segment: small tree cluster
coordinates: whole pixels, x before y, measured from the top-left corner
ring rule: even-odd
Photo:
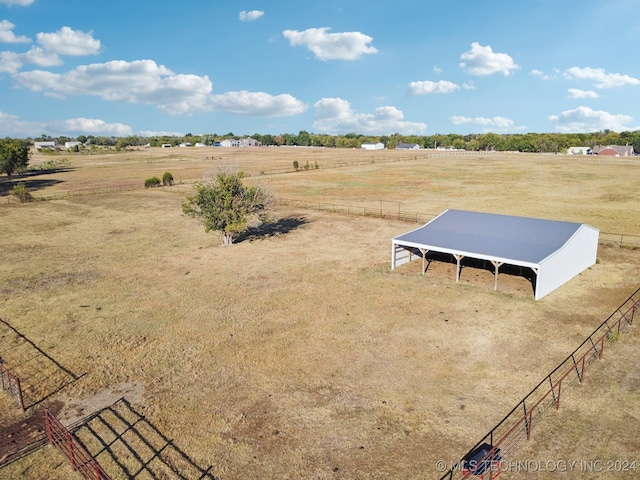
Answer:
[[[150,188],[157,187],[161,184],[161,180],[158,177],[154,176],[152,177],[146,178],[144,183],[145,187],[146,188]]]
[[[149,188],[158,187],[161,185],[166,186],[171,186],[174,182],[174,177],[170,172],[166,171],[162,176],[162,180],[156,176],[150,177],[145,180],[145,188]]]
[[[172,185],[174,181],[174,177],[173,176],[170,172],[167,171],[163,173],[162,179],[162,184],[165,186],[170,186]]]

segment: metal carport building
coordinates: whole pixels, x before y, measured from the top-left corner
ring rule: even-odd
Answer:
[[[535,275],[535,299],[538,300],[562,285],[595,263],[597,253],[599,230],[587,224],[457,210],[447,210],[425,225],[392,239],[391,269],[414,260],[423,259],[422,273],[426,273],[425,260],[429,252],[451,254],[456,261],[456,282],[459,281],[461,260],[466,257],[489,261],[494,265],[494,289],[497,289],[499,268],[504,264],[530,268]]]

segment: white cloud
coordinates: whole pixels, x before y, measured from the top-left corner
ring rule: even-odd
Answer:
[[[460,56],[460,59],[465,61],[460,63],[460,66],[465,69],[469,74],[481,76],[494,74],[500,72],[507,76],[511,74],[513,70],[520,68],[507,53],[493,53],[491,46],[482,46],[477,42],[471,43],[471,49]]]
[[[33,3],[35,1],[33,0],[0,0],[0,4],[5,4],[9,6],[15,5],[22,6],[27,6]]]
[[[13,52],[0,52],[0,58],[2,62],[0,66],[0,72],[15,73],[26,63],[34,64],[39,67],[46,67],[57,66],[63,63],[58,54],[78,56],[99,53],[100,47],[100,41],[93,38],[91,32],[87,33],[72,30],[68,27],[62,27],[58,32],[50,33],[37,33],[39,47],[34,46],[29,51],[20,54]],[[0,25],[0,41],[2,40],[3,28],[8,26],[3,21]],[[7,32],[12,35],[13,24],[9,24],[10,28],[4,29],[5,37]]]
[[[424,81],[412,82],[409,84],[408,93],[411,95],[442,94],[451,93],[460,89],[460,86],[452,82],[442,80],[437,82],[429,81]]]
[[[119,123],[114,123],[110,124],[98,119],[77,118],[73,119],[51,121],[47,122],[41,122],[20,120],[18,116],[6,113],[0,111],[0,130],[11,136],[22,138],[31,136],[34,137],[46,132],[51,135],[56,136],[62,135],[75,136],[82,134],[86,134],[112,136],[126,136],[131,135],[132,129],[127,125]]]
[[[323,133],[334,134],[353,132],[372,135],[389,134],[397,132],[408,135],[415,134],[425,134],[428,125],[424,123],[405,121],[403,113],[394,107],[388,106],[376,108],[374,114],[366,114],[353,111],[349,102],[340,98],[323,98],[314,104],[316,111],[314,128]]]
[[[574,88],[569,88],[568,91],[570,95],[570,98],[578,99],[593,98],[598,98],[598,94],[596,92],[589,90],[588,91]]]
[[[63,26],[59,31],[50,33],[38,33],[37,36],[38,43],[45,49],[50,52],[62,55],[79,56],[99,53],[101,45],[99,40],[93,38],[93,31],[87,33],[73,30],[67,26]]]
[[[7,20],[2,20],[0,23],[0,42],[9,43],[30,43],[32,40],[25,36],[16,36],[13,32],[15,25]]]
[[[140,60],[132,62],[112,61],[106,63],[85,65],[61,74],[40,70],[16,73],[12,76],[18,84],[33,91],[42,92],[46,95],[62,99],[71,96],[95,96],[107,101],[154,105],[167,114],[180,114],[204,111],[220,110],[235,114],[263,116],[289,116],[299,114],[306,110],[307,106],[289,94],[273,96],[263,92],[230,92],[220,95],[212,95],[212,84],[207,76],[176,74],[169,69],[150,60]]]
[[[463,116],[456,116],[454,115],[449,118],[451,122],[455,125],[470,124],[474,124],[486,127],[494,127],[500,130],[512,129],[514,125],[514,121],[505,117],[496,116],[491,118],[483,117],[476,117],[472,118]]]
[[[264,15],[264,11],[254,10],[250,11],[241,11],[239,14],[239,20],[243,22],[255,21]]]
[[[464,82],[462,86],[464,90],[475,90],[475,85],[472,80],[468,82]]]
[[[10,73],[13,74],[19,71],[23,64],[28,63],[34,64],[40,67],[47,67],[60,65],[64,62],[54,53],[47,52],[39,47],[32,47],[30,50],[24,53],[20,54],[14,52],[6,51],[0,52],[0,72]]]
[[[308,109],[307,105],[289,94],[283,94],[275,96],[262,92],[235,91],[212,96],[208,103],[215,110],[220,110],[231,113],[241,115],[264,116],[268,117],[279,116],[292,116],[302,113]]]
[[[434,65],[433,70],[436,74],[440,74],[442,71],[442,69],[436,65]]]
[[[2,51],[0,54],[0,72],[5,73],[13,73],[17,72],[23,63],[21,59],[21,55],[14,52],[6,51]]]
[[[48,131],[58,129],[66,134],[76,136],[80,134],[115,136],[127,136],[132,134],[132,130],[130,126],[120,123],[115,123],[109,124],[100,119],[78,118],[73,119],[63,120],[54,123],[56,124],[49,123],[45,130]]]
[[[322,28],[311,28],[304,31],[288,30],[283,31],[284,37],[288,39],[291,46],[304,45],[320,60],[355,60],[359,58],[364,54],[374,54],[379,51],[372,46],[367,45],[372,42],[373,38],[369,36],[359,32],[328,33],[329,28],[324,27]]]
[[[543,80],[551,80],[556,78],[557,70],[554,70],[555,73],[550,75],[542,71],[537,69],[533,69],[532,71],[531,69],[530,75],[536,76],[541,78]]]
[[[21,59],[26,63],[34,64],[40,67],[44,67],[57,66],[63,63],[57,54],[45,51],[41,48],[37,47],[33,47],[28,51],[21,55]]]
[[[556,131],[563,133],[586,133],[599,131],[607,129],[620,132],[640,129],[640,126],[632,127],[627,125],[634,120],[631,116],[620,114],[611,114],[607,112],[593,110],[588,107],[581,106],[574,109],[561,112],[559,115],[552,115],[548,117],[548,120],[556,124]]]
[[[39,70],[16,73],[13,78],[21,85],[33,91],[42,91],[48,95],[60,98],[85,95],[98,97],[108,101],[155,105],[166,113],[177,114],[203,110],[208,96],[213,88],[208,76],[185,75],[175,74],[169,69],[150,60],[139,60],[131,62],[118,61],[80,66],[73,70],[60,74]]]
[[[617,73],[606,73],[604,69],[600,68],[593,68],[587,67],[583,68],[577,67],[571,67],[565,71],[565,77],[568,79],[575,79],[592,80],[595,87],[599,89],[613,88],[628,85],[640,85],[640,80],[625,74],[625,75]]]

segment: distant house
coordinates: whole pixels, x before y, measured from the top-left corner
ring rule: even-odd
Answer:
[[[170,144],[162,144],[161,147],[164,148],[170,148],[173,146]]]
[[[40,142],[33,142],[36,149],[50,148],[54,148],[57,146],[56,145],[55,141],[44,141]]]
[[[259,147],[263,145],[258,141],[250,137],[247,137],[239,140],[233,139],[227,139],[220,142],[220,146],[225,147]]]
[[[240,140],[240,146],[243,147],[258,147],[262,146],[262,143],[250,137],[247,137]]]
[[[614,156],[618,157],[623,156],[625,157],[634,155],[634,150],[632,145],[621,146],[615,145],[611,145],[606,147],[598,146],[593,148],[593,153],[599,155],[610,156]]]
[[[384,148],[384,144],[380,142],[376,143],[372,143],[366,142],[361,145],[362,150],[363,149],[368,150],[383,150]]]
[[[411,143],[399,143],[396,147],[396,149],[407,150],[415,150],[420,148],[421,147],[417,144]]]
[[[569,155],[588,155],[592,154],[592,151],[590,147],[586,147],[581,146],[577,147],[572,147],[568,148],[567,153]]]
[[[228,147],[226,148],[233,147],[237,147],[241,146],[239,140],[233,139],[226,139],[220,142],[220,147]]]

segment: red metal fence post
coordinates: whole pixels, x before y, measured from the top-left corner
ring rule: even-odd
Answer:
[[[560,403],[561,390],[562,382],[562,378],[558,383],[558,391],[556,403],[556,408],[559,409]]]
[[[76,467],[74,455],[74,448],[72,440],[72,436],[70,432],[67,431],[66,434],[67,439],[68,457],[71,464],[73,470],[76,471]]]
[[[49,415],[49,410],[45,409],[44,413],[45,425],[45,431],[50,444],[54,443],[53,442],[52,436],[51,425]]]
[[[605,337],[607,335],[603,335],[601,339],[601,348],[599,354],[599,359],[602,359],[602,356],[604,347],[604,343]]]

